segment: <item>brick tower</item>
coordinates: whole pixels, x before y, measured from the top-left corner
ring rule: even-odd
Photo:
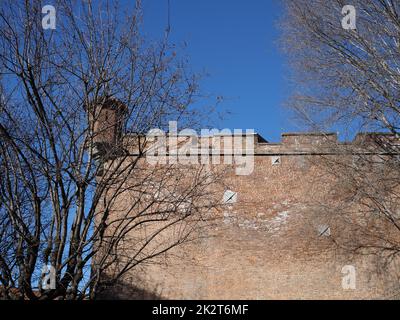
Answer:
[[[90,126],[93,134],[94,155],[96,159],[103,159],[103,160],[117,156],[121,154],[121,143],[127,111],[127,106],[115,98],[109,97],[104,97],[98,103],[94,103],[89,112],[90,121],[93,121],[92,125]]]

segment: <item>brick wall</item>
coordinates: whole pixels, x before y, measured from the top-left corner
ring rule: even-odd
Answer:
[[[207,228],[202,229],[197,240],[174,249],[166,256],[159,258],[152,263],[144,264],[128,273],[117,287],[108,289],[101,298],[163,299],[331,299],[382,298],[387,290],[385,279],[374,271],[374,265],[369,257],[353,257],[342,254],[335,248],[330,240],[329,233],[340,232],[319,207],[315,209],[314,204],[320,202],[327,204],[335,199],[331,190],[333,178],[319,165],[321,157],[338,157],[336,135],[312,134],[285,134],[280,145],[256,141],[254,173],[239,177],[232,169],[225,175],[223,183],[213,190],[214,194],[222,202],[228,200],[217,214],[217,221]],[[346,265],[353,265],[356,269],[356,288],[344,290],[342,286],[342,268]],[[340,148],[346,149],[348,145],[344,144]]]

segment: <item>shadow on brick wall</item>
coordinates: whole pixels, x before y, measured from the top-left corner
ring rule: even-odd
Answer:
[[[119,281],[118,283],[111,285],[102,285],[98,290],[97,296],[97,300],[165,300],[162,295],[160,289],[156,288],[152,290],[144,289],[140,284],[134,285],[132,279],[127,279],[130,281]]]

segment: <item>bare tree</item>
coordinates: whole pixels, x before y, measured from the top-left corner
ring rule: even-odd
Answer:
[[[146,140],[140,140],[150,128],[166,128],[169,120],[179,120],[181,125],[195,128],[205,120],[201,117],[209,111],[191,107],[200,96],[197,83],[198,76],[189,73],[168,39],[168,29],[163,40],[152,43],[146,42],[140,33],[141,19],[140,2],[123,7],[115,1],[84,1],[56,0],[56,29],[42,29],[42,1],[5,1],[0,4],[0,288],[2,298],[33,299],[76,299],[95,298],[98,288],[116,283],[128,271],[191,239],[195,231],[210,219],[215,204],[209,187],[216,182],[216,175],[205,167],[149,166],[144,159],[146,154]],[[42,286],[42,265],[50,265],[55,274],[54,286]]]
[[[340,130],[346,138],[357,133],[382,131],[384,134],[359,134],[352,145],[331,146],[331,150],[336,156],[319,158],[320,164],[332,175],[334,183],[330,196],[331,201],[319,205],[320,211],[325,212],[338,226],[332,237],[339,246],[353,253],[377,255],[386,268],[399,269],[394,264],[398,263],[400,251],[400,211],[399,176],[400,160],[399,156],[400,100],[400,2],[391,0],[356,0],[350,3],[340,0],[292,0],[284,1],[285,15],[281,25],[283,29],[282,43],[292,65],[295,93],[290,101],[290,105],[299,119],[313,130],[323,131]]]

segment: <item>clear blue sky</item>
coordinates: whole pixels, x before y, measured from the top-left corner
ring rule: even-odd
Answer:
[[[191,68],[196,71],[206,70],[209,75],[202,83],[203,92],[224,96],[223,108],[233,113],[217,124],[223,128],[253,129],[270,141],[279,141],[281,132],[300,130],[290,119],[288,111],[283,108],[283,104],[289,92],[285,70],[285,60],[278,47],[279,30],[276,24],[282,10],[279,6],[279,1],[273,0],[170,0],[171,40],[177,44],[187,42],[187,48],[185,52],[189,56]],[[167,23],[168,12],[166,0],[143,0],[144,18],[144,31],[151,37],[161,37]]]

